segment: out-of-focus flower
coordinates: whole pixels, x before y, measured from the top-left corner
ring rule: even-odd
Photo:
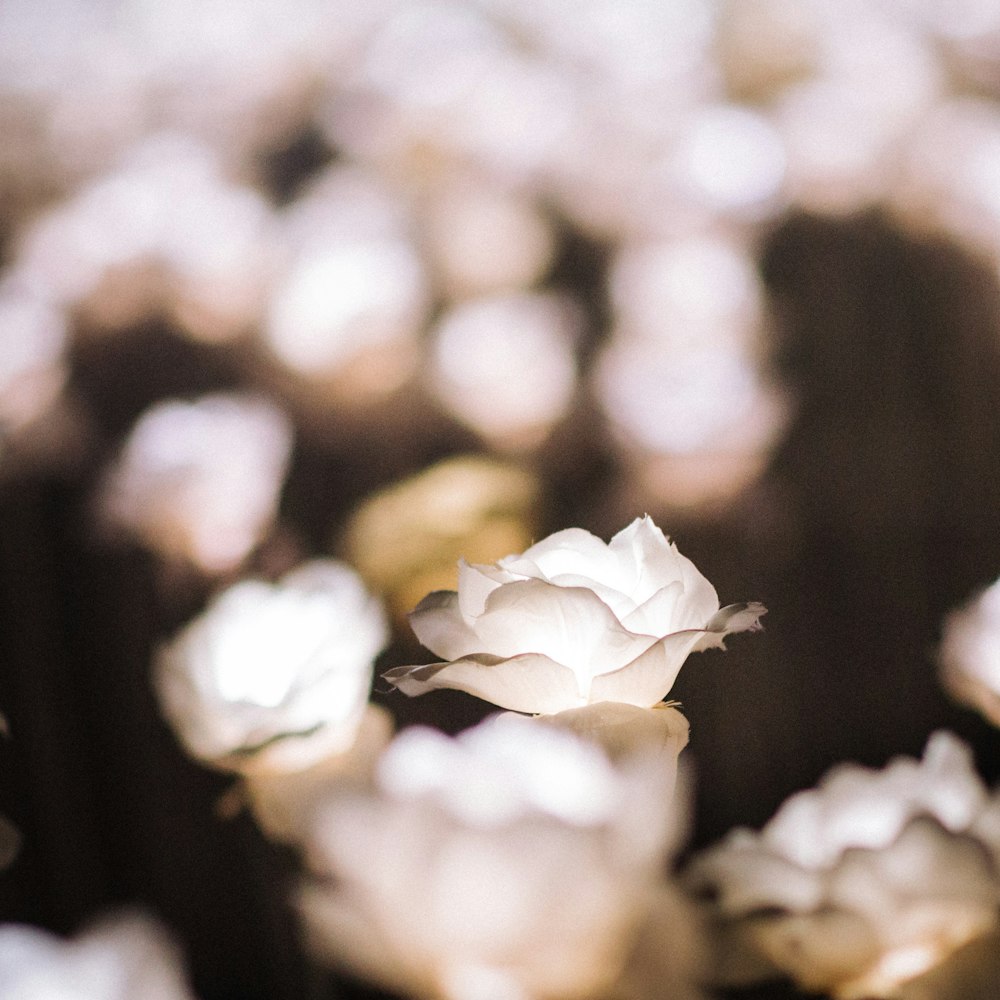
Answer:
[[[775,209],[784,179],[785,155],[783,142],[775,127],[760,112],[733,103],[701,108],[681,136],[671,167],[680,195],[715,215],[750,218],[768,217]]]
[[[856,210],[887,196],[896,178],[897,162],[912,127],[941,95],[946,77],[932,42],[904,19],[890,17],[876,5],[855,5],[847,17],[840,7],[828,5],[820,29],[813,34],[820,50],[816,53],[817,75],[788,86],[775,100],[773,114],[787,153],[786,193],[791,201],[812,211],[842,213]]]
[[[185,135],[165,134],[150,137],[129,151],[117,169],[92,182],[73,197],[35,220],[15,247],[18,269],[37,291],[61,305],[82,310],[95,327],[119,327],[153,314],[165,313],[190,335],[212,341],[230,339],[245,330],[260,312],[265,281],[271,270],[270,210],[259,192],[229,182],[214,154]]]
[[[646,708],[615,702],[600,702],[551,714],[534,717],[539,724],[565,729],[599,745],[612,761],[624,767],[649,767],[658,770],[663,801],[675,801],[675,822],[679,833],[687,817],[682,814],[684,802],[683,797],[675,796],[680,752],[688,745],[690,727],[686,718],[673,705],[661,704]]]
[[[786,974],[807,990],[829,993],[838,1000],[898,996],[903,986],[937,966],[963,945],[996,928],[1000,911],[1000,793],[990,796],[972,767],[971,754],[959,740],[943,731],[931,737],[922,762],[899,758],[879,772],[848,764],[833,770],[816,789],[793,795],[759,834],[740,829],[695,860],[688,873],[691,887],[713,898],[710,908],[724,933],[718,975],[735,982]]]
[[[344,241],[300,257],[277,284],[267,315],[265,335],[268,347],[287,368],[308,378],[341,386],[339,395],[384,395],[400,386],[411,373],[416,361],[416,338],[428,310],[428,291],[422,265],[413,245],[398,236]]]
[[[574,349],[579,316],[568,300],[551,294],[522,293],[496,296],[461,303],[446,312],[434,330],[430,382],[438,397],[458,418],[495,443],[515,448],[535,445],[568,409],[577,382]]]
[[[995,725],[1000,726],[1000,580],[986,589],[963,607],[949,614],[944,622],[939,652],[940,674],[946,688],[959,700],[977,709]]]
[[[659,941],[659,958],[666,967],[644,989],[689,997],[691,920],[663,879],[670,806],[648,774],[616,768],[594,743],[512,714],[492,719],[454,739],[418,726],[400,734],[379,761],[375,793],[339,802],[316,825],[309,858],[318,879],[307,885],[302,900],[312,948],[365,977],[412,996],[453,1000],[534,1000],[635,995],[615,985],[632,962],[648,921],[663,920],[674,930]]]
[[[919,232],[941,231],[981,252],[987,252],[995,261],[1000,255],[1000,240],[997,235],[1000,219],[1000,114],[995,102],[973,97],[959,97],[937,105],[921,122],[911,137],[900,166],[900,177],[891,194],[890,205],[905,224]]]
[[[432,191],[423,207],[425,241],[439,286],[447,297],[454,300],[528,288],[541,278],[553,259],[555,237],[541,212],[524,194],[504,189],[474,177],[462,175]]]
[[[245,772],[298,770],[351,747],[364,715],[375,657],[388,640],[383,609],[350,567],[331,560],[317,560],[295,569],[276,584],[244,579],[218,595],[203,614],[190,623],[157,653],[155,678],[164,711],[188,752],[214,766]]]
[[[166,558],[191,562],[209,574],[230,571],[247,556],[273,521],[292,445],[292,428],[284,413],[265,399],[234,394],[213,394],[191,402],[172,400],[156,403],[139,418],[105,481],[101,497],[102,512],[109,524],[126,529]]]
[[[161,927],[149,918],[139,914],[129,914],[105,920],[71,940],[62,940],[49,932],[33,927],[11,924],[0,926],[0,995],[11,1000],[134,1000],[192,1000],[178,952]]]
[[[66,377],[65,351],[67,340],[67,318],[60,308],[22,285],[15,276],[8,276],[0,285],[0,442],[7,435],[31,423],[47,412],[61,390]]]
[[[467,455],[444,460],[368,498],[351,518],[341,546],[346,557],[376,591],[387,595],[395,613],[401,620],[428,591],[452,588],[457,584],[456,563],[463,554],[474,561],[487,561],[530,544],[536,519],[538,484],[528,471],[489,457]]]
[[[329,803],[340,800],[344,795],[370,788],[378,758],[393,736],[394,724],[390,713],[378,705],[368,704],[362,711],[359,724],[349,747],[292,770],[285,767],[276,768],[258,767],[243,772],[242,798],[249,806],[257,825],[270,839],[299,846],[308,837],[316,814]]]
[[[683,239],[634,241],[619,248],[608,280],[616,323],[593,372],[593,387],[642,489],[673,509],[702,513],[729,501],[762,471],[787,422],[791,406],[768,374],[762,335],[765,329],[764,293],[749,246],[728,236],[705,233]]]
[[[458,591],[439,591],[426,596],[410,617],[419,641],[448,662],[395,668],[383,676],[409,695],[419,695],[436,688],[455,688],[514,711],[546,714],[608,700],[649,708],[666,696],[689,652],[722,646],[727,633],[756,629],[765,609],[759,602],[720,606],[714,587],[648,517],[638,518],[607,544],[581,528],[560,530],[519,555],[508,556],[493,564],[459,564]]]

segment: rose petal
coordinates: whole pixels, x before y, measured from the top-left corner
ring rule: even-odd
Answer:
[[[712,648],[725,648],[724,639],[727,635],[745,631],[759,631],[763,628],[759,620],[767,611],[766,607],[759,602],[745,602],[726,606],[718,611],[705,627],[705,634],[692,651],[701,651]]]
[[[488,651],[498,656],[509,657],[528,652],[541,653],[569,667],[582,679],[620,667],[630,662],[650,644],[650,637],[634,634],[625,629],[608,606],[591,589],[558,587],[536,580],[526,580],[510,584],[496,590],[490,595],[484,612],[475,623],[475,632],[481,643],[476,651]]]
[[[678,622],[676,618],[678,611],[678,602],[683,602],[683,584],[679,581],[675,581],[656,592],[643,604],[622,619],[623,624],[631,632],[659,637],[679,630],[684,627],[702,627],[705,620],[693,622]]]
[[[826,873],[805,869],[776,852],[760,848],[756,836],[742,829],[731,832],[721,844],[698,855],[685,874],[686,885],[694,893],[713,893],[714,906],[726,918],[741,918],[758,912],[782,909],[792,912],[808,912],[817,908],[822,902]]]
[[[636,610],[636,604],[626,593],[600,582],[582,575],[566,573],[553,576],[550,581],[552,585],[567,588],[583,588],[593,591],[612,611],[618,619],[624,623],[625,619]]]
[[[690,560],[684,557],[647,515],[634,521],[613,537],[608,547],[619,562],[626,589],[639,606],[664,586],[679,579],[683,585],[685,598],[683,606],[688,613],[685,621],[673,623],[675,629],[686,627],[699,627],[718,610],[719,602],[715,589]]]
[[[419,641],[436,655],[446,659],[455,659],[482,649],[481,643],[461,612],[458,594],[454,591],[434,591],[426,596],[409,615],[410,624]]]
[[[522,713],[555,713],[581,704],[577,678],[573,671],[541,654],[529,653],[507,658],[481,654],[463,657],[450,662],[393,668],[381,676],[409,696],[418,696],[436,689],[452,689],[466,692],[498,706]]]
[[[771,918],[763,917],[750,922],[748,929],[756,948],[783,970],[789,971],[800,985],[811,991],[826,991],[835,983],[843,996],[868,996],[866,992],[849,992],[846,988],[849,978],[859,969],[870,967],[879,958],[880,948],[876,929],[860,915],[848,912],[820,910],[814,913]]]
[[[470,623],[484,611],[487,597],[499,586],[518,579],[509,572],[491,564],[470,564],[460,558],[458,565],[458,594],[459,608],[466,621]]]
[[[574,574],[605,583],[613,587],[618,587],[616,562],[605,542],[583,529],[569,528],[555,533],[536,543],[519,556],[513,556],[500,560],[499,565],[503,568],[527,577],[546,580],[562,574]]]
[[[599,702],[539,717],[540,722],[567,729],[598,743],[613,761],[620,761],[645,751],[669,752],[675,758],[688,743],[690,726],[687,719],[675,708],[664,706],[644,708],[618,702]]]
[[[615,701],[647,708],[662,700],[670,690],[684,662],[704,633],[700,630],[691,629],[673,633],[657,641],[638,657],[623,667],[594,677],[590,690],[590,701]]]

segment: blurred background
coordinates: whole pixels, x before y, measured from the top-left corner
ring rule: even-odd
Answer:
[[[581,526],[604,538],[648,512],[715,585],[723,604],[756,598],[769,606],[765,633],[689,659],[672,693],[689,717],[696,800],[689,843],[701,847],[738,824],[760,826],[786,797],[843,759],[878,766],[945,726],[970,742],[984,778],[1000,779],[1000,732],[941,690],[935,658],[943,616],[1000,576],[1000,9],[987,0],[718,0],[379,0],[360,6],[335,0],[43,0],[0,3],[0,707],[10,733],[0,746],[0,808],[23,834],[20,858],[0,879],[0,918],[68,932],[117,903],[140,903],[177,934],[201,1000],[286,1000],[363,993],[304,961],[287,899],[294,859],[219,807],[230,780],[186,759],[160,714],[149,681],[150,655],[220,588],[249,573],[274,578],[306,558],[327,553],[349,561],[392,608],[396,631],[379,667],[425,662],[404,615],[429,590],[451,584],[456,560],[492,561],[562,527]],[[492,709],[454,691],[412,701],[377,681],[374,696],[404,725],[423,721],[456,732]]]

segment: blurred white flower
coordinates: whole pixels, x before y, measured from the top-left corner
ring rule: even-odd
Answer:
[[[138,914],[128,914],[105,920],[72,939],[64,940],[47,931],[23,925],[9,924],[0,926],[0,995],[11,1000],[137,1000],[192,1000],[177,950],[160,927],[148,917]]]
[[[879,772],[848,764],[834,769],[816,789],[793,795],[759,834],[740,829],[696,859],[688,872],[691,887],[713,899],[711,909],[724,933],[718,976],[736,983],[785,973],[807,990],[829,993],[838,1000],[897,996],[901,986],[934,968],[967,943],[997,927],[1000,910],[1000,793],[990,796],[973,769],[970,751],[955,736],[942,732],[931,737],[922,762],[899,758]]]
[[[678,757],[689,741],[689,722],[672,704],[661,703],[647,708],[616,702],[600,702],[552,714],[536,716],[538,723],[568,730],[598,744],[614,762],[653,760],[661,769],[664,796],[669,799],[676,784]]]
[[[433,265],[437,283],[448,298],[454,300],[527,288],[541,279],[552,262],[555,251],[555,235],[540,209],[522,192],[507,190],[478,177],[462,174],[431,192],[422,210],[426,247]]]
[[[304,564],[273,585],[259,580],[243,580],[219,594],[200,617],[195,619],[157,653],[155,681],[164,711],[187,750],[196,757],[218,767],[247,772],[302,769],[351,747],[365,712],[375,657],[387,641],[387,627],[381,603],[367,591],[357,575],[349,566],[329,559]]]
[[[271,839],[298,846],[308,838],[316,813],[330,803],[346,794],[370,788],[379,756],[392,738],[394,726],[391,714],[379,705],[369,704],[362,707],[359,721],[350,746],[312,761],[313,749],[318,753],[326,750],[319,732],[314,740],[317,745],[295,762],[296,770],[289,770],[290,759],[282,759],[276,767],[260,766],[256,763],[242,773],[243,782],[241,790],[259,828]],[[296,741],[285,737],[286,746]]]
[[[637,977],[636,950],[648,920],[665,920],[674,931],[658,942],[659,961],[669,954],[671,968],[657,971],[656,988],[674,997],[689,996],[684,981],[691,968],[689,915],[662,879],[669,832],[668,803],[649,774],[616,768],[596,745],[533,720],[511,715],[491,719],[454,740],[430,729],[410,728],[395,739],[380,761],[375,793],[336,803],[317,823],[309,857],[318,878],[306,886],[302,900],[312,948],[381,985],[419,997],[464,1000],[530,1000],[630,995],[624,988],[608,994],[627,967]]]
[[[249,554],[273,521],[292,446],[292,428],[284,413],[264,398],[222,393],[192,401],[170,400],[155,404],[140,417],[106,478],[101,496],[102,513],[109,523],[128,530],[166,558],[190,561],[208,573],[219,573],[233,569]]]
[[[213,152],[185,135],[166,133],[149,137],[126,151],[119,166],[90,183],[69,199],[36,218],[16,247],[18,269],[37,291],[63,306],[81,308],[97,327],[119,327],[153,314],[166,312],[187,334],[211,341],[230,339],[245,330],[261,311],[263,287],[272,267],[271,209],[258,191],[230,182]]]
[[[1000,254],[998,235],[1000,220],[1000,115],[995,101],[963,95],[938,104],[922,120],[911,136],[900,166],[900,178],[891,193],[890,206],[906,224],[919,232],[942,231],[961,243],[988,254],[994,262]]]
[[[419,641],[449,662],[394,668],[383,676],[410,696],[438,688],[456,688],[516,712],[551,713],[608,700],[647,708],[666,697],[688,653],[722,645],[728,633],[757,629],[765,608],[759,603],[734,604],[721,609],[714,587],[647,516],[636,520],[607,544],[581,528],[560,530],[519,555],[508,556],[493,564],[470,565],[460,561],[458,591],[438,591],[427,596],[410,616]]]
[[[47,412],[62,389],[66,376],[67,317],[61,309],[45,298],[32,292],[19,281],[16,275],[8,275],[0,284],[0,439],[32,422]]]
[[[366,351],[383,348],[388,352],[382,366],[383,380],[395,389],[409,373],[411,363],[401,367],[398,376],[385,366],[395,357],[412,358],[414,338],[422,325],[428,308],[428,292],[421,262],[413,246],[400,236],[345,240],[301,256],[277,284],[268,312],[265,330],[266,345],[290,369],[315,378],[330,377]]]
[[[1000,580],[945,618],[938,657],[942,682],[954,697],[978,710],[995,725],[1000,726]]]
[[[576,363],[573,351],[581,317],[568,299],[549,293],[514,293],[489,296],[460,303],[445,311],[433,332],[429,379],[433,391],[448,409],[469,426],[497,444],[515,448],[534,446],[569,409],[576,385]]]

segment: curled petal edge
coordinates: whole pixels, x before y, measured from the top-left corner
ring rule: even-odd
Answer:
[[[572,670],[542,654],[527,653],[507,658],[480,653],[450,661],[418,666],[397,667],[382,674],[382,678],[409,696],[416,697],[436,689],[450,689],[462,691],[506,709],[529,714],[552,713],[583,704],[578,689],[578,681]]]
[[[731,604],[720,609],[710,620],[705,627],[703,636],[692,649],[693,653],[712,648],[725,648],[724,640],[727,635],[748,631],[753,632],[762,630],[761,618],[768,610],[762,603],[754,601]]]

